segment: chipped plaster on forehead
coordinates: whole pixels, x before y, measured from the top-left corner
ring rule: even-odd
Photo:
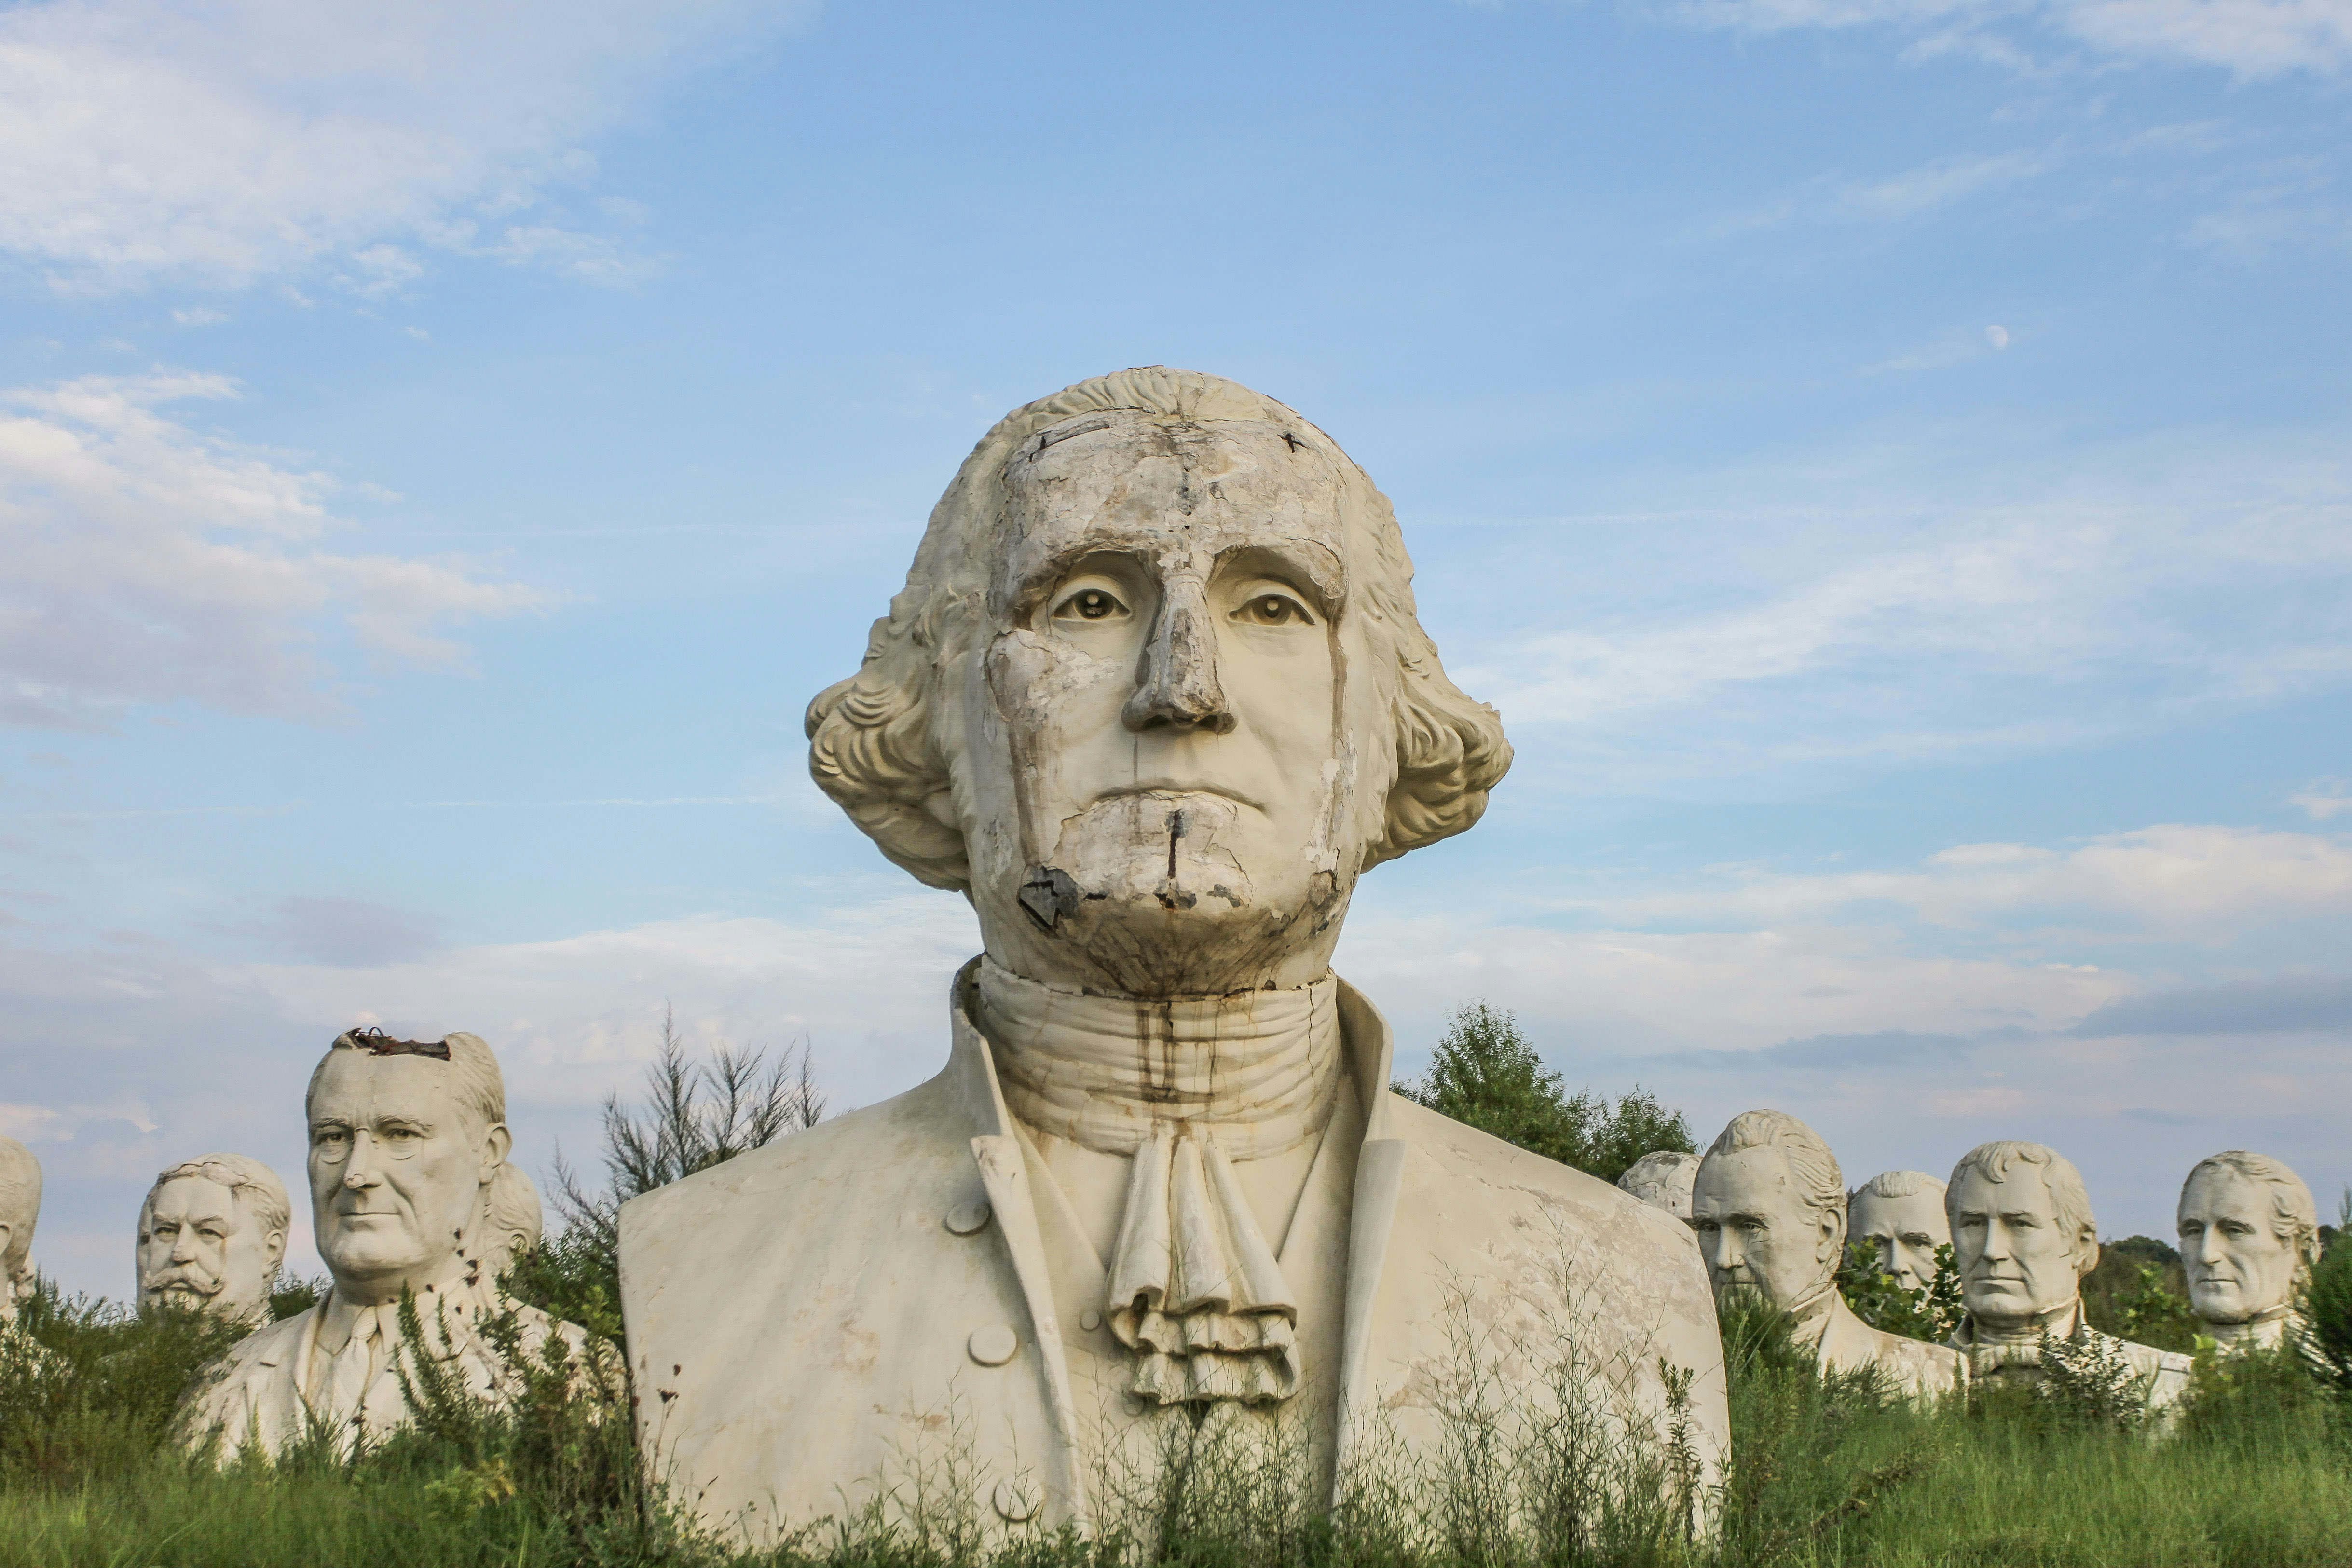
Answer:
[[[1089,414],[1040,433],[1010,455],[996,476],[1003,502],[995,518],[1000,549],[989,589],[990,617],[1000,632],[1020,622],[1058,578],[1090,553],[1133,554],[1152,559],[1163,573],[1207,577],[1223,556],[1259,548],[1281,554],[1336,620],[1344,608],[1349,540],[1342,494],[1351,465],[1289,427],[1265,421],[1223,421],[1204,424],[1139,414]]]

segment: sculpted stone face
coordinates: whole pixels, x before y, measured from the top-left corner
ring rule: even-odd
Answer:
[[[1360,640],[1349,632],[1348,555],[1334,457],[1313,440],[1268,423],[1192,423],[1097,415],[1066,421],[1006,467],[1012,534],[990,595],[997,637],[984,656],[972,727],[1004,727],[1001,747],[967,745],[964,833],[972,857],[972,894],[992,955],[1030,978],[1159,997],[1307,982],[1324,972],[1372,824],[1354,805],[1357,758],[1345,737],[1387,727],[1372,711],[1380,683],[1347,675]]]
[[[184,1176],[164,1182],[152,1193],[142,1217],[138,1245],[141,1312],[168,1307],[246,1319],[262,1316],[286,1242],[284,1232],[265,1230],[229,1186],[200,1176]]]
[[[1954,1248],[1965,1307],[1977,1319],[1994,1324],[2017,1323],[2063,1309],[2078,1296],[2085,1238],[2069,1234],[2059,1219],[2054,1200],[2037,1168],[2019,1165],[2004,1181],[1993,1182],[1973,1166],[1959,1171],[1948,1197]]]
[[[2277,1234],[2270,1186],[2231,1171],[2210,1168],[2200,1171],[2184,1189],[2178,1214],[2178,1227],[2191,1305],[2199,1317],[2214,1323],[2241,1323],[2289,1303],[2298,1272],[2299,1257],[2290,1240]]]
[[[42,1183],[39,1165],[26,1146],[14,1139],[0,1135],[0,1328],[16,1322],[20,1300],[33,1292],[35,1275],[30,1251],[39,1212]]]
[[[1850,1207],[1850,1232],[1854,1240],[1870,1242],[1876,1249],[1880,1270],[1906,1290],[1923,1289],[1936,1274],[1935,1249],[1950,1241],[1940,1189],[1923,1187],[1901,1197],[1888,1197],[1866,1191],[1855,1195]]]
[[[446,1064],[414,1056],[376,1057],[362,1051],[335,1051],[322,1066],[310,1101],[309,1172],[317,1246],[341,1294],[357,1302],[378,1303],[397,1299],[404,1287],[418,1291],[447,1276],[457,1260],[459,1240],[509,1145],[504,1126],[486,1126],[451,1094]]]
[[[1718,1300],[1725,1302],[1745,1296],[1787,1312],[1817,1296],[1836,1268],[1840,1227],[1808,1205],[1783,1154],[1773,1147],[1753,1147],[1708,1155],[1701,1164],[1693,1186],[1691,1219]]]

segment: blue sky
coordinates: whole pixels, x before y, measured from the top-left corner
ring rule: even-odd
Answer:
[[[2179,1178],[2204,1154],[2247,1145],[2295,1164],[2330,1208],[2352,1177],[2352,0],[1704,0],[1695,5],[769,5],[598,0],[487,7],[96,1],[0,6],[0,1123],[46,1163],[42,1263],[76,1289],[124,1291],[137,1197],[162,1164],[226,1146],[299,1175],[301,1082],[337,1029],[482,1032],[505,1059],[521,1159],[593,1155],[595,1104],[650,1054],[666,1002],[698,1044],[807,1041],[837,1106],[866,1103],[925,1077],[942,1056],[944,981],[976,942],[967,911],[896,873],[804,780],[801,707],[853,665],[954,465],[998,413],[1070,382],[1136,362],[1214,370],[1288,401],[1339,438],[1395,500],[1448,667],[1502,710],[1519,758],[1480,828],[1367,879],[1339,964],[1390,1012],[1411,1070],[1458,1001],[1509,1006],[1573,1084],[1656,1087],[1706,1134],[1754,1104],[1811,1120],[1858,1181],[1889,1166],[1940,1170],[1986,1137],[2042,1138],[2083,1166],[2107,1233],[2167,1232]]]

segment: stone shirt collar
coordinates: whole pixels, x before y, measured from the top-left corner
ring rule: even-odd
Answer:
[[[1013,975],[983,956],[973,988],[978,1023],[989,1039],[1006,1104],[1024,1124],[1100,1153],[1129,1155],[1160,1138],[1210,1132],[1228,1157],[1242,1162],[1286,1152],[1319,1134],[1328,1120],[1343,1069],[1337,980],[1332,976],[1297,988],[1240,991],[1227,996],[1154,1001],[1097,996],[1053,988]]]

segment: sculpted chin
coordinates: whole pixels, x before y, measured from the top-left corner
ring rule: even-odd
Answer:
[[[817,695],[807,712],[814,779],[900,868],[972,904],[985,946],[946,988],[943,1071],[919,1087],[633,1201],[622,1213],[622,1291],[646,1450],[679,1495],[757,1540],[828,1514],[907,1508],[915,1490],[1000,1528],[1109,1522],[1112,1486],[1186,1433],[1281,1437],[1318,1488],[1433,1455],[1441,1406],[1476,1375],[1538,1409],[1571,1385],[1640,1448],[1661,1449],[1670,1419],[1661,1362],[1691,1374],[1686,1412],[1701,1496],[1726,1444],[1725,1390],[1707,1278],[1691,1232],[1667,1212],[1391,1095],[1391,1037],[1378,1010],[1328,967],[1357,881],[1368,869],[1471,827],[1511,758],[1497,716],[1454,687],[1414,614],[1410,566],[1390,504],[1328,436],[1285,405],[1221,378],[1152,366],[1086,382],[1013,412],[986,434],[942,498],[857,674]]]

